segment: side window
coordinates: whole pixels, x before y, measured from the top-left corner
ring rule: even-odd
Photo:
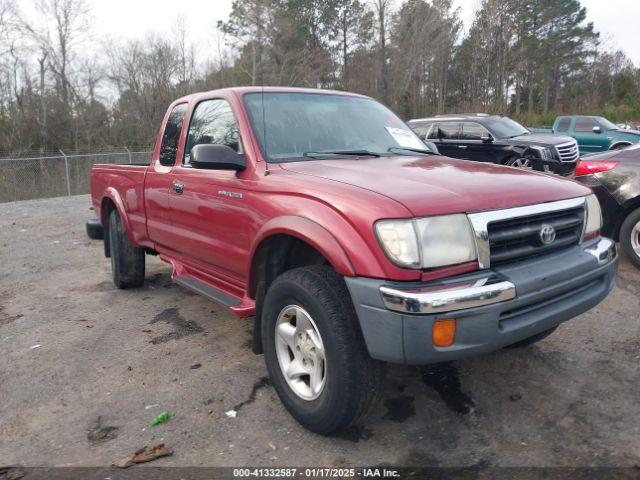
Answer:
[[[449,122],[439,124],[439,132],[437,132],[438,137],[442,139],[449,140],[456,140],[460,139],[459,128],[459,123]]]
[[[239,135],[236,121],[231,108],[227,101],[220,99],[214,99],[212,100],[205,100],[197,105],[194,112],[189,126],[183,162],[185,165],[189,164],[190,153],[192,148],[199,144],[214,144],[225,145],[238,152],[240,147],[239,142]]]
[[[574,131],[579,132],[593,132],[593,127],[598,126],[594,119],[585,117],[580,117],[576,119],[574,127]]]
[[[473,122],[464,122],[462,125],[462,134],[461,138],[464,140],[476,140],[480,141],[484,137],[488,136],[489,134],[488,130],[480,124]]]
[[[571,120],[571,119],[567,117],[564,117],[560,119],[557,130],[559,132],[568,132]]]
[[[438,138],[438,134],[439,124],[436,123],[435,125],[434,123],[429,133],[427,138],[431,140],[437,140]]]
[[[183,103],[175,106],[169,115],[163,134],[159,157],[160,164],[164,166],[173,166],[175,162],[180,134],[182,129],[184,118],[187,108],[187,104]]]

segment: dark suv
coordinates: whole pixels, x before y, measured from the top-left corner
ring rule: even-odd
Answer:
[[[566,176],[573,175],[579,155],[576,141],[570,137],[545,134],[534,134],[518,123],[507,117],[482,114],[462,114],[460,115],[446,115],[429,118],[409,120],[408,124],[423,140],[436,144],[441,154],[450,157],[483,162],[489,162],[512,166],[530,168],[540,171],[547,171]]]

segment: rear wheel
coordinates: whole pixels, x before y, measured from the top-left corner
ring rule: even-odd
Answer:
[[[557,326],[550,329],[515,343],[507,346],[506,348],[518,348],[528,346],[538,342],[544,339],[554,333],[558,327]]]
[[[145,275],[145,254],[143,249],[131,246],[126,236],[121,217],[115,209],[111,211],[109,218],[109,242],[113,281],[117,288],[124,289],[138,287],[143,284]]]
[[[621,247],[627,258],[638,268],[640,268],[640,207],[630,213],[626,218],[622,224],[619,237]]]
[[[343,279],[327,266],[310,266],[287,271],[275,279],[267,291],[262,312],[262,339],[266,365],[275,389],[286,408],[303,426],[317,433],[328,434],[347,427],[366,415],[381,397],[384,379],[384,364],[371,358],[368,354],[351,300]]]

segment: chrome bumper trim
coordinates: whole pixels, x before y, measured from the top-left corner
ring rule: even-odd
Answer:
[[[430,314],[455,311],[492,304],[516,298],[516,286],[512,283],[501,279],[493,275],[477,280],[422,287],[404,290],[383,286],[379,288],[385,307],[390,310],[410,314]]]
[[[593,255],[598,261],[598,265],[603,265],[609,262],[615,258],[617,254],[615,243],[611,240],[603,237],[595,244],[584,249],[586,253]]]

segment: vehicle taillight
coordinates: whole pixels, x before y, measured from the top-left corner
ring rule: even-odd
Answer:
[[[580,160],[576,167],[575,172],[575,176],[580,176],[593,174],[602,172],[610,170],[614,168],[619,162],[613,161],[596,161]]]

